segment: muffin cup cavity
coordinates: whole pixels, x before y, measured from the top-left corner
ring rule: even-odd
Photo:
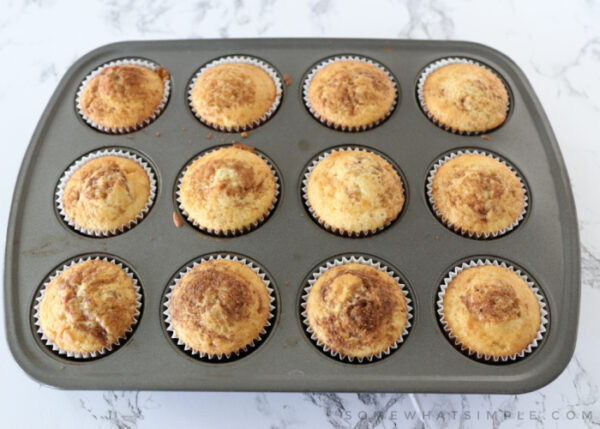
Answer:
[[[230,362],[242,358],[246,356],[258,348],[271,332],[277,311],[275,291],[272,285],[273,281],[262,266],[246,257],[225,253],[215,253],[198,258],[181,269],[171,281],[166,290],[162,300],[162,318],[167,335],[176,346],[190,356],[196,359],[207,362],[216,363],[221,363]],[[170,300],[173,292],[182,278],[195,267],[204,262],[214,260],[236,261],[244,264],[257,274],[262,280],[269,294],[269,315],[263,329],[259,334],[252,342],[235,352],[227,354],[210,354],[199,351],[185,344],[178,336],[172,324],[170,314]]]
[[[396,80],[392,74],[383,64],[366,57],[354,55],[346,55],[342,56],[337,56],[326,59],[320,62],[312,68],[305,78],[303,84],[302,96],[306,107],[312,116],[322,124],[334,130],[348,132],[358,132],[368,130],[378,126],[388,119],[395,109],[397,105],[399,97],[398,85]],[[358,127],[355,126],[351,127],[337,124],[319,115],[312,107],[309,96],[309,88],[312,80],[319,71],[325,67],[338,61],[359,61],[376,67],[384,72],[393,84],[395,95],[393,103],[388,112],[383,117],[372,123]]]
[[[264,161],[270,169],[275,179],[275,195],[272,204],[264,214],[256,221],[239,229],[229,230],[222,230],[207,228],[201,225],[188,214],[181,201],[181,188],[183,179],[190,166],[197,160],[208,154],[228,147],[232,147],[230,144],[209,149],[200,153],[187,163],[177,179],[177,187],[175,192],[176,202],[179,210],[184,216],[186,220],[198,230],[206,234],[219,237],[236,237],[253,231],[266,222],[275,209],[279,200],[280,192],[280,180],[279,173],[273,162],[265,155],[256,149],[254,153]]]
[[[234,133],[244,131],[248,131],[254,129],[268,121],[275,113],[280,106],[283,94],[283,86],[282,81],[277,71],[268,63],[258,58],[250,56],[226,56],[214,60],[203,66],[193,77],[188,87],[187,92],[189,107],[196,118],[205,125],[217,131]],[[197,80],[201,75],[211,68],[224,64],[241,64],[253,65],[259,67],[271,77],[276,89],[276,96],[274,101],[268,111],[264,113],[262,117],[249,124],[242,126],[229,127],[213,123],[205,119],[198,113],[193,105],[192,93]]]
[[[155,72],[161,66],[146,59],[136,58],[130,58],[128,59],[121,59],[112,61],[104,64],[94,70],[85,77],[78,89],[75,102],[77,112],[88,125],[100,131],[110,134],[126,134],[143,128],[155,121],[163,112],[168,102],[171,89],[171,82],[170,78],[163,81],[164,85],[164,92],[161,101],[149,118],[147,118],[140,122],[131,126],[115,128],[100,125],[83,113],[81,103],[81,97],[85,88],[90,81],[100,73],[103,69],[113,66],[132,65],[144,67]]]
[[[140,283],[137,277],[129,267],[122,261],[106,256],[96,255],[98,256],[91,256],[75,258],[66,262],[59,268],[53,271],[44,281],[34,297],[33,316],[35,331],[41,341],[47,348],[60,357],[75,360],[90,360],[106,356],[127,342],[131,337],[139,321],[141,315],[143,299]],[[97,351],[86,353],[76,353],[62,349],[56,344],[46,337],[41,327],[39,308],[45,293],[52,280],[68,269],[78,264],[93,260],[98,260],[109,262],[115,264],[123,270],[131,280],[136,293],[136,311],[131,324],[123,336],[119,337],[116,342]]]
[[[511,108],[511,100],[509,87],[504,79],[500,74],[490,67],[477,61],[468,58],[454,57],[440,59],[429,64],[421,73],[418,80],[416,89],[418,101],[421,109],[430,121],[444,130],[458,135],[473,136],[484,134],[500,127],[508,120],[508,116]],[[495,128],[481,131],[465,131],[454,128],[439,121],[435,117],[427,108],[424,98],[423,90],[425,82],[428,76],[435,71],[443,67],[452,64],[470,64],[479,66],[491,72],[498,77],[505,87],[509,96],[506,108],[507,117],[504,122]]]
[[[523,220],[526,215],[529,208],[529,202],[528,189],[522,176],[509,162],[498,156],[490,152],[472,149],[463,149],[448,153],[437,160],[429,172],[427,177],[426,186],[426,192],[429,205],[433,212],[440,222],[449,229],[465,237],[476,239],[492,239],[502,236],[515,229]],[[469,231],[464,229],[460,226],[452,223],[439,211],[435,203],[433,195],[433,182],[435,175],[439,168],[447,162],[459,156],[467,154],[484,155],[500,162],[511,170],[519,180],[523,194],[523,207],[521,212],[517,219],[513,221],[510,225],[500,230],[489,233],[482,233]]]
[[[307,280],[307,286],[304,287],[300,305],[300,316],[305,332],[313,344],[331,358],[347,363],[360,364],[365,364],[378,361],[386,357],[399,348],[406,339],[409,334],[412,327],[413,311],[411,296],[408,289],[394,269],[393,269],[383,262],[369,256],[357,255],[344,255],[327,260],[318,266],[309,276]],[[343,354],[332,349],[319,340],[311,328],[306,310],[306,306],[310,291],[315,283],[321,275],[331,268],[350,263],[357,263],[371,266],[379,270],[393,278],[400,288],[406,300],[407,316],[407,320],[400,337],[390,346],[385,350],[367,357],[354,357]]]
[[[547,331],[549,323],[549,314],[547,308],[546,300],[540,289],[526,273],[519,269],[504,261],[492,258],[474,258],[474,259],[464,262],[454,268],[446,275],[438,289],[436,304],[439,324],[453,345],[467,356],[482,362],[493,363],[509,363],[514,362],[526,357],[533,352],[536,347],[541,343]],[[444,316],[444,299],[447,288],[453,279],[463,270],[478,266],[496,266],[508,268],[520,277],[530,288],[534,294],[538,302],[540,311],[540,326],[534,339],[523,351],[506,356],[493,356],[473,350],[458,340],[449,326]]]
[[[310,214],[313,220],[319,224],[325,230],[343,237],[352,238],[362,238],[374,235],[386,229],[399,219],[405,209],[407,202],[407,185],[404,176],[398,166],[389,158],[385,155],[375,150],[361,146],[349,145],[326,150],[315,156],[305,169],[302,176],[301,189],[302,197],[305,207]],[[382,226],[378,228],[366,231],[354,232],[345,230],[331,226],[317,215],[310,203],[308,196],[308,182],[311,174],[314,169],[319,163],[334,153],[348,150],[353,151],[361,151],[368,152],[380,156],[389,163],[401,179],[404,198],[404,205],[396,218]]]
[[[123,233],[131,229],[136,225],[143,220],[153,206],[156,197],[157,189],[157,181],[156,176],[148,161],[142,157],[126,149],[112,148],[92,152],[80,158],[70,165],[61,177],[55,191],[55,203],[57,211],[64,222],[72,229],[82,234],[93,237],[112,237]],[[64,189],[67,183],[74,173],[89,161],[107,156],[115,156],[130,159],[139,164],[147,174],[150,185],[150,191],[148,199],[143,209],[132,219],[129,222],[111,230],[90,230],[76,224],[67,214],[63,204]]]

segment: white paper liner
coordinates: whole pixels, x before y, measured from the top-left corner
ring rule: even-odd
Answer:
[[[312,342],[333,358],[337,358],[342,361],[346,360],[352,363],[356,360],[359,364],[365,361],[371,362],[382,359],[400,346],[405,340],[412,325],[411,320],[413,317],[413,309],[407,288],[395,271],[382,262],[375,259],[363,256],[341,256],[330,260],[320,265],[312,274],[308,280],[308,285],[304,289],[304,293],[302,296],[301,306],[303,310],[301,313],[302,321],[305,326],[305,330],[309,333]],[[307,300],[311,289],[320,276],[333,267],[349,264],[350,263],[356,263],[371,266],[379,270],[393,278],[400,288],[406,300],[407,318],[404,328],[399,338],[390,346],[385,350],[367,357],[353,357],[345,355],[332,349],[318,339],[310,325],[306,309]]]
[[[312,217],[320,226],[329,231],[344,237],[367,237],[379,233],[388,227],[399,218],[406,205],[406,185],[404,182],[403,176],[396,165],[381,154],[368,148],[360,146],[341,146],[336,148],[324,151],[314,158],[305,170],[303,175],[302,186],[302,196],[304,203]],[[401,179],[404,198],[404,204],[401,210],[398,214],[395,219],[378,228],[366,231],[362,231],[358,232],[348,231],[333,227],[319,217],[315,212],[310,203],[307,192],[308,182],[310,176],[315,167],[326,158],[336,152],[341,152],[344,151],[362,151],[371,153],[381,157],[388,162]]]
[[[185,217],[194,227],[203,232],[212,235],[222,237],[232,237],[241,235],[253,231],[264,223],[270,216],[274,210],[279,199],[280,189],[280,181],[278,173],[272,161],[266,156],[257,150],[253,153],[263,160],[269,167],[275,179],[275,195],[271,205],[261,218],[251,224],[245,226],[240,229],[232,230],[219,230],[205,227],[201,225],[188,214],[181,201],[181,197],[180,193],[183,179],[191,165],[197,160],[210,153],[233,146],[232,144],[227,146],[220,146],[203,152],[194,157],[186,166],[180,175],[177,182],[176,199],[180,211]]]
[[[420,76],[417,85],[417,97],[422,110],[428,118],[432,122],[441,128],[452,133],[462,135],[480,135],[493,130],[503,125],[506,121],[511,108],[510,101],[510,92],[506,82],[500,74],[490,67],[484,64],[468,58],[453,57],[451,58],[445,58],[435,61],[427,66]],[[431,73],[442,67],[452,64],[458,64],[456,63],[470,64],[478,66],[488,70],[498,77],[505,87],[507,92],[509,95],[506,110],[507,115],[503,123],[494,128],[480,131],[465,131],[456,129],[437,120],[432,113],[428,110],[424,99],[423,90],[426,79]]]
[[[161,66],[148,60],[137,58],[131,58],[129,59],[121,59],[112,61],[97,68],[87,75],[80,85],[77,93],[75,102],[78,113],[87,124],[96,129],[109,134],[126,134],[143,128],[151,123],[160,116],[167,104],[170,94],[171,84],[170,77],[164,81],[164,92],[163,97],[160,103],[153,112],[150,117],[138,123],[131,126],[117,128],[104,126],[97,123],[83,113],[81,103],[81,97],[84,89],[90,81],[100,73],[105,68],[118,65],[132,65],[141,66],[155,71]]]
[[[141,313],[142,299],[141,288],[137,279],[127,265],[117,260],[103,256],[88,256],[74,259],[65,263],[44,281],[43,285],[37,293],[35,298],[34,313],[36,332],[42,341],[56,353],[60,356],[65,356],[69,358],[85,360],[104,356],[113,351],[114,347],[119,346],[129,339],[134,329],[138,322]],[[116,342],[97,351],[86,353],[76,353],[62,349],[56,344],[46,337],[41,327],[39,312],[39,307],[42,301],[47,288],[53,280],[66,270],[78,264],[93,260],[100,260],[109,262],[114,264],[121,268],[131,280],[136,294],[136,310],[131,324],[124,334],[124,336],[119,337]]]
[[[460,347],[461,351],[466,352],[469,356],[473,356],[480,360],[497,362],[501,361],[503,362],[514,361],[531,353],[539,344],[547,331],[548,319],[548,313],[545,299],[539,288],[525,273],[506,262],[491,258],[478,258],[464,262],[450,271],[443,281],[439,288],[437,304],[437,312],[439,316],[439,320],[443,328],[446,333],[456,346]],[[520,352],[506,356],[494,356],[472,350],[457,339],[444,317],[444,305],[443,303],[446,290],[453,279],[462,271],[468,268],[487,265],[497,266],[508,268],[526,282],[534,294],[538,302],[540,310],[540,326],[535,338],[529,346]]]
[[[227,132],[235,132],[248,131],[261,125],[271,118],[280,105],[283,93],[283,86],[279,75],[273,67],[264,61],[252,56],[226,56],[212,61],[201,68],[194,76],[189,86],[187,95],[190,109],[198,120],[207,126],[218,131]],[[249,124],[242,126],[228,127],[213,123],[205,119],[198,113],[193,105],[192,96],[193,89],[199,76],[211,68],[224,64],[250,64],[259,67],[267,73],[271,78],[276,88],[276,96],[274,102],[267,112],[264,113],[262,117]]]
[[[426,188],[428,200],[432,209],[439,220],[448,228],[464,236],[471,238],[484,239],[495,238],[503,235],[517,227],[524,218],[528,209],[528,190],[522,177],[512,165],[505,160],[494,154],[481,150],[462,149],[448,154],[437,160],[428,174]],[[523,193],[523,207],[519,217],[508,226],[500,230],[489,233],[481,233],[468,231],[457,225],[452,224],[438,209],[434,201],[432,185],[436,173],[441,166],[447,162],[457,157],[466,154],[474,154],[486,156],[500,162],[511,170],[519,180]]]
[[[261,342],[265,339],[268,333],[267,328],[271,326],[275,315],[275,295],[270,279],[266,274],[265,270],[253,261],[239,256],[227,254],[211,254],[200,258],[189,264],[181,270],[168,287],[163,306],[166,309],[162,312],[167,331],[171,338],[190,355],[199,357],[200,359],[223,361],[229,360],[233,356],[240,357],[242,353],[246,353],[259,346]],[[195,267],[204,262],[213,260],[237,261],[244,264],[257,274],[263,282],[269,294],[269,313],[266,324],[261,332],[247,345],[235,352],[224,354],[211,354],[196,350],[183,342],[177,335],[170,318],[170,300],[172,295],[180,280]]]
[[[147,161],[141,157],[125,149],[111,148],[95,151],[84,156],[73,163],[63,174],[59,182],[55,191],[55,202],[58,212],[66,224],[74,230],[86,235],[96,237],[111,237],[122,233],[132,228],[140,222],[149,211],[153,204],[156,196],[157,184],[156,177],[154,172]],[[115,156],[130,159],[138,163],[144,170],[148,176],[150,187],[150,191],[147,203],[138,214],[126,224],[120,226],[111,230],[104,230],[100,231],[87,229],[76,224],[67,214],[63,204],[64,189],[68,181],[76,171],[80,169],[83,165],[92,160],[107,156]]]
[[[369,130],[379,125],[387,119],[392,114],[396,107],[398,100],[398,86],[396,80],[389,70],[380,63],[362,56],[350,55],[352,56],[338,56],[326,59],[315,66],[313,68],[306,77],[303,84],[303,99],[307,108],[313,117],[323,124],[330,128],[341,131],[350,132],[356,132]],[[309,96],[309,88],[312,80],[318,71],[331,64],[338,61],[359,61],[376,67],[386,73],[393,85],[395,93],[395,97],[392,105],[384,117],[370,124],[364,125],[357,127],[355,126],[351,127],[338,124],[320,116],[312,107]]]

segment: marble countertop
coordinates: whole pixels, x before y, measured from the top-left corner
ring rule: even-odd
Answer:
[[[600,180],[600,141],[596,127],[600,112],[600,3],[592,0],[522,2],[427,0],[375,0],[368,2],[341,0],[290,1],[276,0],[125,1],[77,1],[1,0],[0,29],[0,119],[1,123],[0,168],[4,179],[0,183],[0,223],[5,231],[13,188],[23,154],[45,105],[62,75],[77,58],[97,46],[116,41],[142,39],[260,37],[334,37],[468,40],[487,44],[507,54],[525,71],[548,114],[567,165],[576,200],[582,244],[583,274],[581,312],[576,351],[566,370],[552,383],[536,392],[520,395],[437,395],[308,393],[304,394],[62,391],[44,387],[30,379],[14,362],[4,338],[0,343],[0,408],[5,427],[32,427],[43,424],[53,427],[116,427],[120,428],[193,426],[246,427],[423,428],[519,428],[597,427],[600,423],[600,368],[597,355],[600,350],[599,318],[600,294],[600,201],[596,187]],[[4,325],[3,304],[0,319]],[[0,248],[4,251],[4,233]]]

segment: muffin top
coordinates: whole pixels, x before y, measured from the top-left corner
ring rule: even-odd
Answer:
[[[309,84],[308,97],[312,110],[323,119],[341,127],[358,128],[370,125],[385,118],[393,108],[396,95],[396,90],[393,83],[386,72],[375,66],[362,61],[350,60],[338,60],[324,67],[316,73]]]
[[[309,203],[316,217],[326,223],[329,227],[348,233],[364,233],[376,230],[392,221],[399,215],[404,203],[403,182],[391,164],[380,156],[371,152],[352,150],[342,150],[334,152],[318,163],[309,176],[306,192]]]
[[[507,267],[486,265],[467,268],[460,272],[449,284],[443,300],[443,315],[453,336],[455,336],[457,341],[474,352],[497,358],[510,356],[525,350],[534,340],[540,327],[541,317],[539,304],[535,295],[526,282],[518,275]]]
[[[255,153],[252,147],[241,145],[236,145],[208,153],[193,162],[185,172],[180,188],[180,200],[186,215],[204,228],[217,231],[242,230],[258,222],[268,213],[276,198],[276,182],[274,174],[268,164]]]
[[[460,228],[466,232],[478,234],[490,234],[504,230],[519,219],[524,207],[524,194],[521,182],[514,172],[504,164],[488,156],[479,154],[465,154],[458,156],[443,164],[435,173],[432,184],[432,194],[434,207],[444,220],[452,226]]]
[[[427,109],[438,122],[459,131],[468,132],[483,132],[496,128],[506,120],[509,100],[508,92],[504,84],[496,74],[484,67],[466,63],[457,63],[444,66],[434,71],[426,77],[423,88],[423,101]]]
[[[99,351],[117,342],[119,338],[124,337],[135,320],[137,302],[135,289],[131,279],[122,268],[111,262],[100,260],[89,260],[75,265],[62,272],[50,282],[44,294],[38,310],[40,326],[46,337],[64,351],[75,353],[90,353]]]
[[[115,65],[103,68],[99,73],[88,82],[82,92],[79,103],[81,112],[99,126],[114,129],[133,127],[151,118],[153,114],[161,105],[165,89],[165,82],[170,78],[167,69],[160,67],[155,71],[143,66],[127,64],[128,65]]]
[[[243,63],[227,63],[211,67],[199,75],[192,89],[191,98],[192,105],[196,113],[207,123],[228,128],[244,127],[253,125],[267,114],[275,102],[278,95],[275,83],[266,71],[255,65]]]
[[[118,156],[103,156],[89,161],[74,172],[65,185],[62,201],[65,212],[72,222],[81,228],[95,232],[107,232],[127,225],[141,214],[149,199],[151,187],[148,175],[142,166],[134,160]]]
[[[211,355],[228,355],[241,350],[258,338],[267,324],[270,312],[270,296],[265,284],[258,274],[242,262],[227,260],[209,260],[201,263],[185,274],[177,284],[170,299],[169,308],[171,323],[177,336],[189,347],[199,352]]]
[[[310,290],[306,304],[306,313],[309,324],[315,336],[324,344],[341,355],[356,358],[370,357],[386,350],[400,339],[407,321],[407,306],[406,299],[399,285],[391,276],[372,266],[356,263],[350,263],[330,268],[319,277]]]

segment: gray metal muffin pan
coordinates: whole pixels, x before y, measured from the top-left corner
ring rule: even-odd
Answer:
[[[580,261],[576,215],[567,173],[553,132],[540,104],[522,71],[506,56],[483,45],[461,42],[339,39],[232,39],[114,43],[94,50],[77,61],[65,74],[42,116],[27,151],[15,189],[7,236],[4,284],[7,341],[16,360],[29,375],[43,384],[72,389],[141,389],[164,390],[456,392],[513,393],[534,390],[550,382],[565,368],[574,350],[579,309]],[[162,326],[162,295],[170,279],[185,263],[203,254],[227,251],[248,256],[264,266],[273,279],[278,296],[278,312],[271,334],[255,351],[236,361],[218,364],[199,361],[176,348]],[[347,364],[324,355],[305,336],[299,314],[299,301],[305,278],[318,263],[342,253],[370,254],[395,266],[409,285],[414,303],[413,328],[400,349],[381,361],[367,364]],[[508,365],[493,365],[476,361],[455,350],[439,327],[435,309],[437,288],[448,271],[465,258],[487,255],[512,260],[535,279],[547,298],[550,315],[550,327],[541,345],[530,356]],[[140,278],[144,296],[144,310],[134,335],[116,351],[97,360],[76,362],[58,357],[39,341],[32,324],[32,304],[38,286],[53,269],[70,258],[87,253],[113,254],[128,263]],[[179,170],[198,152],[233,139],[258,148],[272,159],[281,173],[281,196],[277,207],[269,219],[256,230],[236,238],[217,238],[200,233],[188,224],[176,229],[171,218],[175,207],[173,192]],[[401,218],[381,233],[365,238],[342,238],[324,230],[307,215],[300,193],[301,174],[312,157],[324,149],[343,144],[361,144],[381,151],[398,164],[406,178],[407,200]],[[470,240],[447,229],[431,214],[424,192],[429,165],[446,151],[466,147],[490,150],[509,160],[524,176],[531,194],[529,213],[513,232],[492,240]],[[53,199],[55,187],[64,169],[84,153],[107,146],[129,147],[145,155],[154,165],[159,180],[155,206],[141,223],[126,233],[110,238],[93,238],[80,235],[64,225],[55,212]],[[282,104],[273,118],[242,139],[239,134],[220,133],[205,127],[191,113],[186,98],[188,81],[201,65],[221,55],[250,54],[268,61],[282,74],[289,74],[292,84],[284,89]],[[365,55],[384,64],[397,78],[400,94],[397,107],[387,121],[372,130],[358,133],[338,132],[323,126],[308,113],[301,99],[302,78],[311,66],[323,58],[341,54]],[[506,123],[489,134],[491,142],[479,137],[450,134],[431,123],[421,111],[414,93],[419,73],[428,63],[447,56],[462,56],[478,60],[499,72],[511,89],[511,113]],[[86,74],[105,62],[122,57],[144,57],[169,69],[174,87],[166,110],[156,121],[139,131],[123,135],[109,135],[96,131],[81,120],[74,107],[76,90]]]

